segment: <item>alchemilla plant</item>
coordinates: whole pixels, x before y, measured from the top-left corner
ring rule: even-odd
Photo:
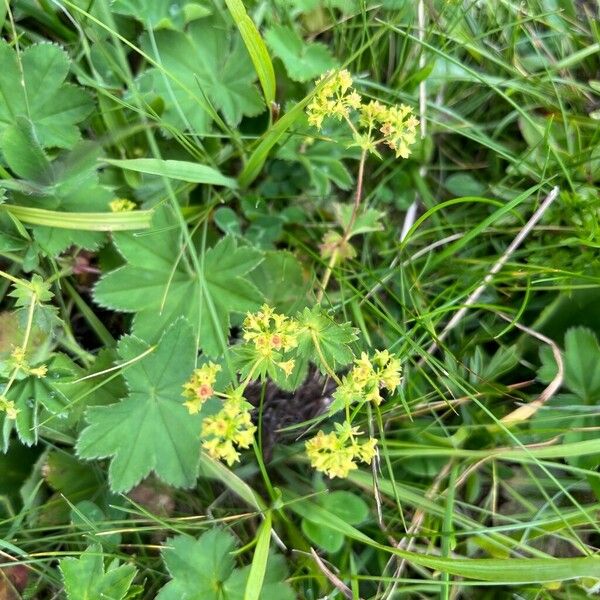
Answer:
[[[324,375],[331,377],[338,385],[329,413],[330,417],[340,410],[344,411],[344,422],[335,424],[336,431],[325,435],[322,430],[312,439],[306,442],[306,451],[313,467],[331,477],[346,477],[350,471],[357,468],[357,462],[371,463],[376,451],[377,440],[373,438],[363,441],[358,427],[352,425],[350,407],[354,402],[360,405],[371,402],[377,406],[382,402],[381,389],[393,393],[399,385],[401,368],[399,359],[386,351],[377,351],[372,359],[364,351],[341,381],[332,365],[345,366],[345,358],[353,356],[348,341],[354,337],[347,324],[338,325],[318,307],[291,317],[278,313],[270,306],[264,305],[255,313],[248,313],[242,324],[242,342],[230,347],[236,369],[234,380],[226,389],[218,390],[215,386],[222,365],[209,362],[196,369],[183,387],[184,403],[190,414],[197,414],[211,397],[217,398],[222,402],[218,413],[204,418],[201,431],[202,447],[212,457],[224,460],[230,466],[240,460],[239,449],[246,449],[256,442],[254,435],[257,429],[251,418],[252,405],[246,399],[244,394],[249,383],[256,380],[266,383],[271,380],[288,389],[301,386],[304,380],[293,375],[298,372],[305,373],[307,363],[314,362]],[[293,377],[296,381],[295,386],[288,381]],[[335,361],[336,355],[345,357]],[[330,364],[326,355],[333,357]]]
[[[582,599],[600,588],[598,557],[600,349],[598,222],[600,167],[598,52],[600,37],[593,2],[532,0],[516,3],[372,0],[154,0],[12,0],[0,10],[0,600],[297,600],[340,597],[368,600]]]

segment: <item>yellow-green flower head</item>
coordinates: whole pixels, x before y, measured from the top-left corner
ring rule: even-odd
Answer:
[[[336,431],[326,434],[322,431],[318,432],[316,436],[306,442],[306,451],[313,467],[317,470],[326,474],[331,478],[337,477],[344,478],[353,470],[358,468],[357,462],[370,463],[375,455],[377,441],[374,437],[360,443],[357,438],[360,434],[359,428],[354,428],[348,423],[336,424]]]
[[[384,137],[383,141],[396,152],[396,157],[408,158],[410,154],[409,146],[415,142],[416,138],[416,129],[419,124],[418,120],[412,113],[412,109],[404,105],[390,107],[380,130]]]
[[[243,339],[253,344],[260,354],[266,357],[271,357],[276,353],[287,352],[297,346],[297,335],[299,327],[295,320],[281,314],[275,313],[273,308],[265,304],[258,313],[248,313],[243,324]]]
[[[10,362],[12,367],[26,374],[41,378],[46,377],[48,369],[46,365],[41,365],[37,367],[32,367],[28,361],[26,356],[26,352],[24,348],[18,346],[13,349],[10,358]]]
[[[132,201],[128,199],[121,198],[117,198],[110,202],[109,205],[112,212],[128,212],[132,211],[136,208],[136,204]]]
[[[230,466],[235,462],[239,461],[239,453],[237,448],[245,449],[250,447],[253,443],[256,426],[252,423],[250,410],[252,406],[246,402],[240,394],[233,392],[225,401],[222,409],[215,415],[204,419],[202,425],[202,437],[207,439],[203,443],[203,447],[211,457],[224,460]]]
[[[361,105],[361,97],[352,87],[352,78],[348,70],[340,70],[326,72],[320,79],[316,81],[317,91],[313,99],[307,108],[308,123],[320,130],[325,117],[333,117],[338,120],[349,119],[350,109],[358,109]]]
[[[382,123],[387,120],[388,108],[378,101],[371,100],[371,101],[360,106],[360,111],[359,122],[361,126],[368,127],[373,127],[378,123]]]
[[[0,412],[5,412],[8,419],[12,420],[16,419],[19,412],[15,405],[14,401],[9,400],[5,395],[0,395]]]
[[[399,359],[388,351],[376,351],[372,359],[364,351],[359,359],[355,359],[354,366],[350,372],[343,378],[341,384],[334,393],[334,398],[344,405],[350,404],[355,401],[370,402],[379,405],[382,401],[381,390],[386,389],[391,392],[395,391],[401,381],[401,364]]]
[[[213,363],[209,362],[194,371],[190,380],[183,385],[183,391],[182,395],[189,399],[184,403],[190,414],[194,414],[198,413],[206,401],[214,395],[214,386],[218,372],[221,370],[221,366]]]

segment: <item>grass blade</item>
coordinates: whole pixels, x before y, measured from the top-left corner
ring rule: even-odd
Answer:
[[[240,32],[254,66],[262,88],[267,108],[275,101],[276,84],[274,70],[267,48],[254,23],[247,14],[244,6],[241,0],[226,0],[226,4]]]
[[[153,158],[146,158],[144,159],[128,159],[124,160],[116,159],[104,159],[107,163],[120,168],[141,173],[160,176],[188,182],[222,186],[234,189],[238,186],[234,179],[224,176],[217,170],[208,166],[186,161],[172,160],[164,160]]]
[[[58,228],[88,231],[120,231],[146,229],[150,227],[153,210],[139,210],[128,212],[87,212],[64,212],[30,207],[2,204],[0,208],[24,223]]]
[[[259,530],[257,538],[257,542],[247,582],[244,596],[244,600],[259,600],[266,572],[269,553],[269,548],[271,532],[271,513],[268,512]]]

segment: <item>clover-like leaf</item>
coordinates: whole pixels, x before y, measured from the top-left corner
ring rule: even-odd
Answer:
[[[90,407],[85,413],[89,426],[82,431],[76,446],[78,455],[87,459],[112,457],[109,473],[110,487],[116,491],[127,491],[153,471],[165,482],[175,486],[188,487],[194,484],[197,474],[200,446],[200,415],[189,415],[183,404],[181,394],[183,384],[189,377],[195,365],[195,345],[191,328],[185,319],[179,319],[163,335],[156,346],[152,346],[133,336],[122,337],[118,347],[120,357],[126,365],[124,375],[130,394],[120,402],[107,406]]]
[[[188,28],[187,33],[165,30],[156,32],[153,44],[146,38],[142,38],[142,46],[146,52],[162,65],[164,71],[154,68],[147,71],[141,79],[141,88],[161,97],[166,107],[161,119],[169,125],[191,129],[200,134],[208,132],[212,121],[207,101],[224,116],[226,123],[236,126],[243,116],[257,115],[265,108],[254,82],[256,75],[246,48],[238,34],[234,34],[223,21],[194,21]]]
[[[0,134],[16,124],[18,117],[27,118],[33,125],[37,139],[43,147],[55,147],[70,148],[81,138],[76,124],[82,121],[92,110],[93,104],[88,94],[79,87],[65,82],[69,70],[70,62],[65,51],[53,44],[37,44],[25,49],[18,58],[15,50],[6,42],[0,40],[0,123]],[[1,150],[5,150],[7,146],[0,144]]]
[[[278,25],[268,30],[265,37],[274,54],[281,59],[290,78],[296,81],[303,82],[314,78],[335,67],[336,62],[325,45],[317,42],[305,43],[294,29],[288,26]]]
[[[600,399],[600,345],[594,331],[584,327],[576,327],[568,330],[565,335],[564,343],[565,347],[563,355],[564,359],[564,386],[572,392],[585,404],[596,404]],[[539,352],[542,360],[542,366],[538,372],[538,376],[544,383],[548,383],[555,377],[557,370],[556,362],[552,356],[550,348],[545,347]]]
[[[258,309],[263,297],[256,287],[244,277],[262,261],[262,254],[254,249],[237,246],[235,240],[228,235],[198,258],[203,270],[198,276],[185,257],[181,257],[181,244],[179,232],[165,213],[158,213],[155,229],[144,235],[114,234],[115,245],[127,261],[126,265],[104,276],[95,288],[95,299],[99,304],[118,310],[136,312],[133,325],[133,333],[148,341],[154,342],[165,327],[181,315],[186,316],[196,332],[199,345],[206,354],[215,356],[222,352],[229,331],[231,313],[243,313]]]
[[[125,564],[119,566],[117,560],[112,561],[105,572],[101,545],[92,545],[86,549],[79,559],[69,557],[61,560],[59,567],[63,577],[64,586],[68,600],[80,600],[84,599],[95,600],[105,599],[116,600],[124,600],[136,574],[136,568],[132,565]]]
[[[197,539],[184,535],[169,539],[162,555],[172,580],[160,590],[156,600],[243,600],[250,567],[236,569],[232,553],[235,548],[235,541],[232,535],[222,530],[215,528],[204,533]],[[293,600],[294,596],[289,586],[282,581],[287,575],[284,563],[279,556],[270,555],[267,565],[267,570],[259,598],[263,600]]]

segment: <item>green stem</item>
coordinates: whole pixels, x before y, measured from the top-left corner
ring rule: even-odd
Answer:
[[[324,294],[328,285],[339,256],[339,249],[343,247],[349,240],[352,235],[352,230],[356,221],[361,202],[364,174],[364,170],[367,154],[367,150],[363,150],[360,159],[357,180],[357,185],[354,198],[353,210],[349,221],[345,229],[342,237],[333,251],[327,267],[319,286],[319,290],[317,294],[317,302],[321,303]]]

